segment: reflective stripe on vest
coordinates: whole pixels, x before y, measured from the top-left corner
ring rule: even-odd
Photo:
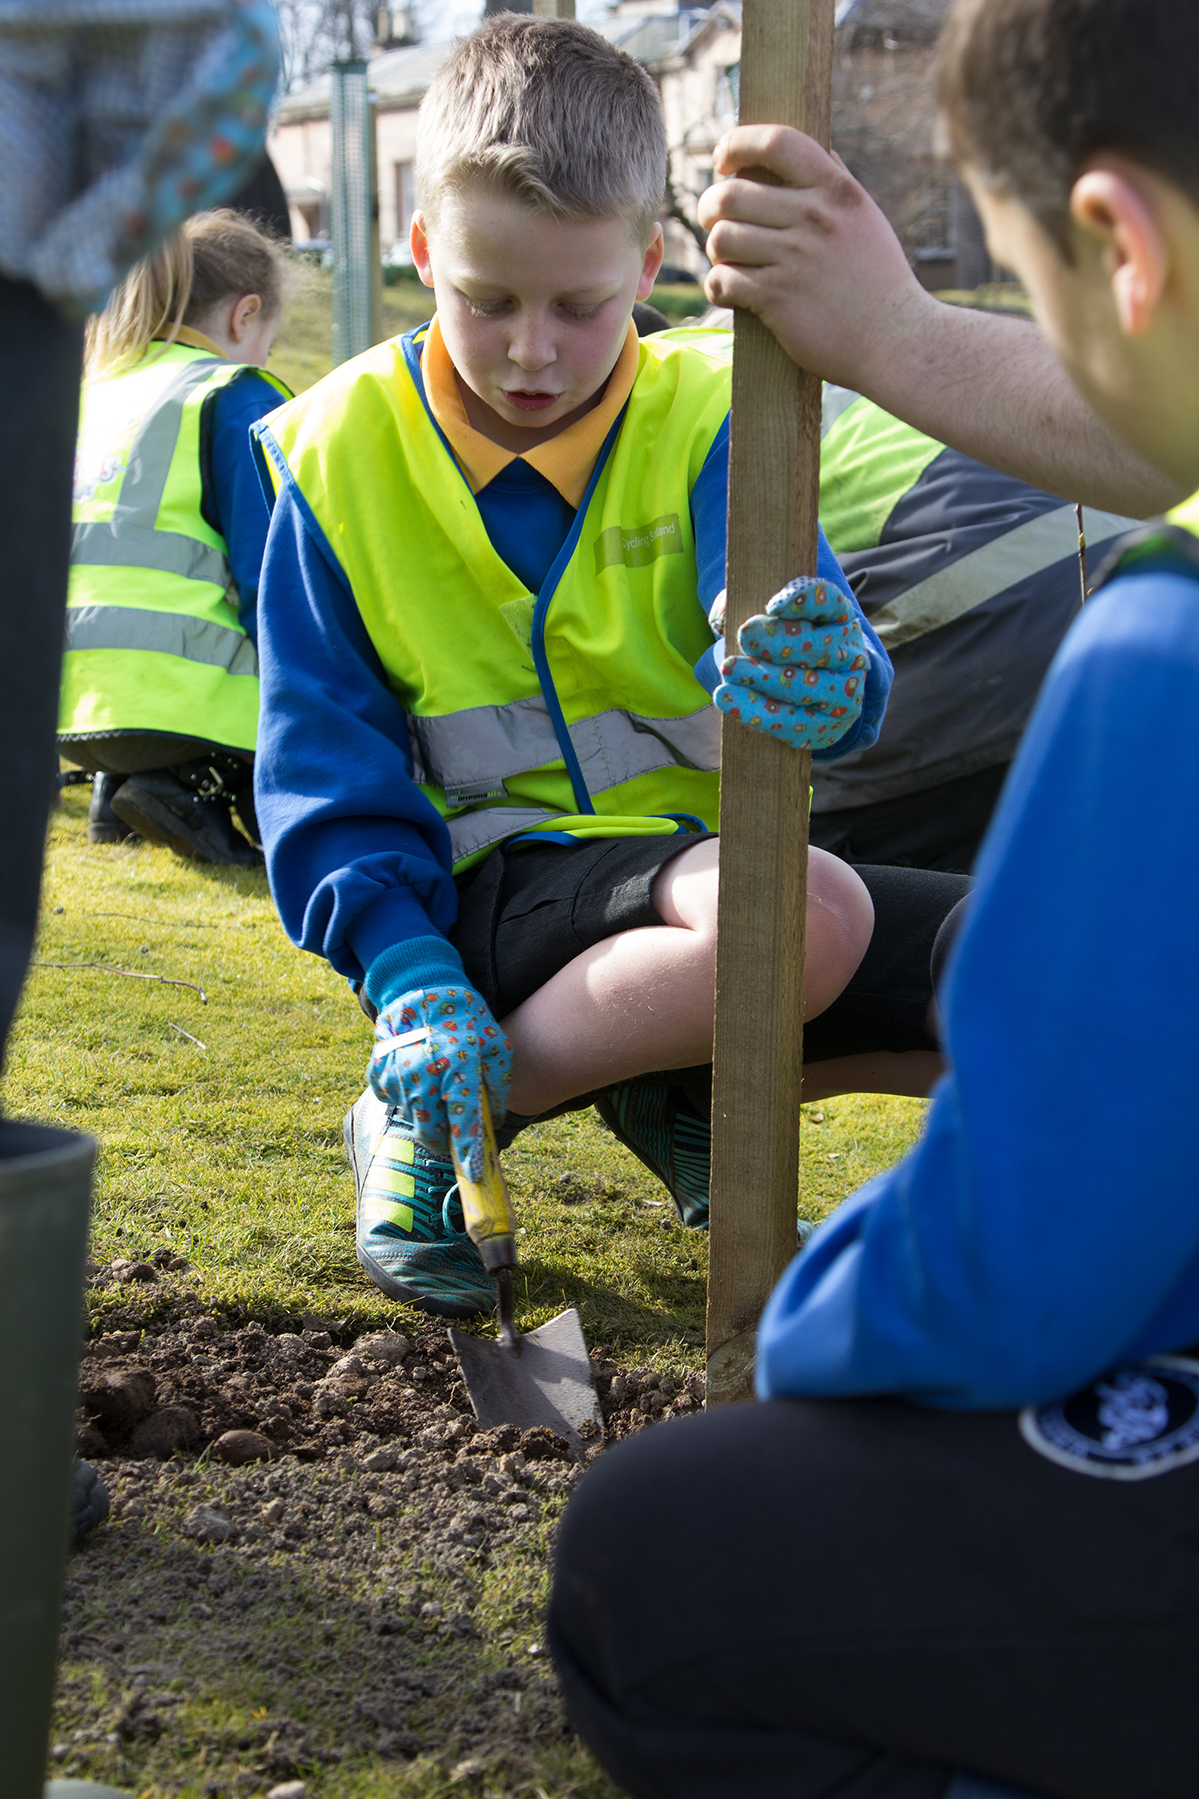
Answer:
[[[689,495],[728,409],[730,335],[689,332],[642,340],[638,375],[625,412],[610,433],[573,526],[539,595],[531,595],[491,545],[474,499],[424,401],[417,333],[366,353],[263,422],[257,431],[277,479],[297,488],[339,563],[394,691],[407,714],[416,780],[447,821],[459,870],[503,838],[531,828],[614,835],[672,830],[671,819],[685,814],[715,828],[718,810],[719,718],[692,671],[712,637],[698,600]]]
[[[829,546],[855,573],[855,560],[879,550],[892,513],[929,467],[945,454],[946,446],[898,420],[852,390],[825,383],[822,395],[822,451],[819,511]],[[955,518],[951,515],[926,525],[929,575],[914,580],[897,597],[880,606],[863,601],[871,623],[889,652],[956,619],[1078,552],[1078,528],[1074,506],[1066,504],[1039,513],[993,535],[974,549],[955,548]],[[1086,507],[1083,527],[1088,543],[1098,545],[1137,526],[1134,519]],[[1002,486],[1011,486],[1007,477],[995,477]],[[966,518],[967,533],[976,521]]]
[[[133,367],[85,386],[76,465],[74,523],[59,734],[75,739],[114,730],[180,732],[249,751],[255,747],[258,694],[256,654],[240,624],[225,544],[201,513],[200,418],[208,396],[251,371],[196,348],[176,344],[154,348]],[[254,370],[287,397],[289,390],[264,372]]]
[[[1078,522],[1073,504],[1035,517],[997,537],[908,589],[903,595],[871,615],[871,622],[888,651],[955,619],[1016,584],[1078,552]],[[1123,516],[1084,507],[1084,533],[1089,543],[1098,543],[1128,530],[1133,522]]]
[[[110,650],[139,650],[167,654],[218,668],[234,676],[258,676],[258,662],[255,647],[243,631],[174,613],[158,613],[141,608],[106,606],[74,606],[67,613],[66,644],[67,651]]]

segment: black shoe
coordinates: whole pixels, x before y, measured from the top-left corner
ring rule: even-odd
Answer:
[[[71,1541],[76,1546],[108,1517],[110,1508],[109,1494],[104,1483],[89,1464],[76,1459],[73,1472],[73,1491],[71,1533]]]
[[[232,821],[228,797],[224,794],[207,795],[192,789],[173,772],[163,769],[129,776],[112,797],[112,809],[133,830],[149,841],[168,844],[177,854],[213,864],[252,867],[262,866],[264,857],[240,835]]]
[[[87,839],[90,843],[113,843],[122,841],[132,834],[131,827],[120,818],[112,808],[112,797],[128,777],[97,773],[93,777],[92,796],[88,814]]]

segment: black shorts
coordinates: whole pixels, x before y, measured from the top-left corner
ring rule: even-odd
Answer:
[[[459,918],[449,937],[462,956],[467,976],[499,1019],[507,1015],[580,953],[614,933],[661,924],[650,895],[655,877],[662,865],[703,837],[655,836],[502,847],[458,880]],[[832,1006],[804,1027],[806,1063],[873,1051],[935,1050],[939,1045],[927,1030],[926,1013],[932,990],[930,959],[940,924],[970,888],[965,876],[917,869],[857,866],[875,907],[875,925],[870,945],[854,977]]]

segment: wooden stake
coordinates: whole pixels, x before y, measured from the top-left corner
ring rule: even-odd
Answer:
[[[723,728],[710,1250],[707,1316],[708,1402],[723,1403],[752,1396],[755,1330],[765,1300],[796,1248],[804,951],[810,758],[726,718]],[[727,636],[732,644],[739,626],[795,575],[816,572],[821,385],[818,378],[800,371],[755,316],[738,311],[735,321],[729,489]],[[744,0],[740,73],[740,122],[789,124],[829,143],[834,0]]]

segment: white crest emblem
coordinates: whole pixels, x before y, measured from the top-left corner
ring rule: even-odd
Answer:
[[[1199,1459],[1199,1362],[1186,1357],[1160,1356],[1094,1381],[1062,1401],[1022,1409],[1017,1424],[1026,1442],[1041,1455],[1073,1471],[1108,1479],[1139,1480],[1165,1473]]]

